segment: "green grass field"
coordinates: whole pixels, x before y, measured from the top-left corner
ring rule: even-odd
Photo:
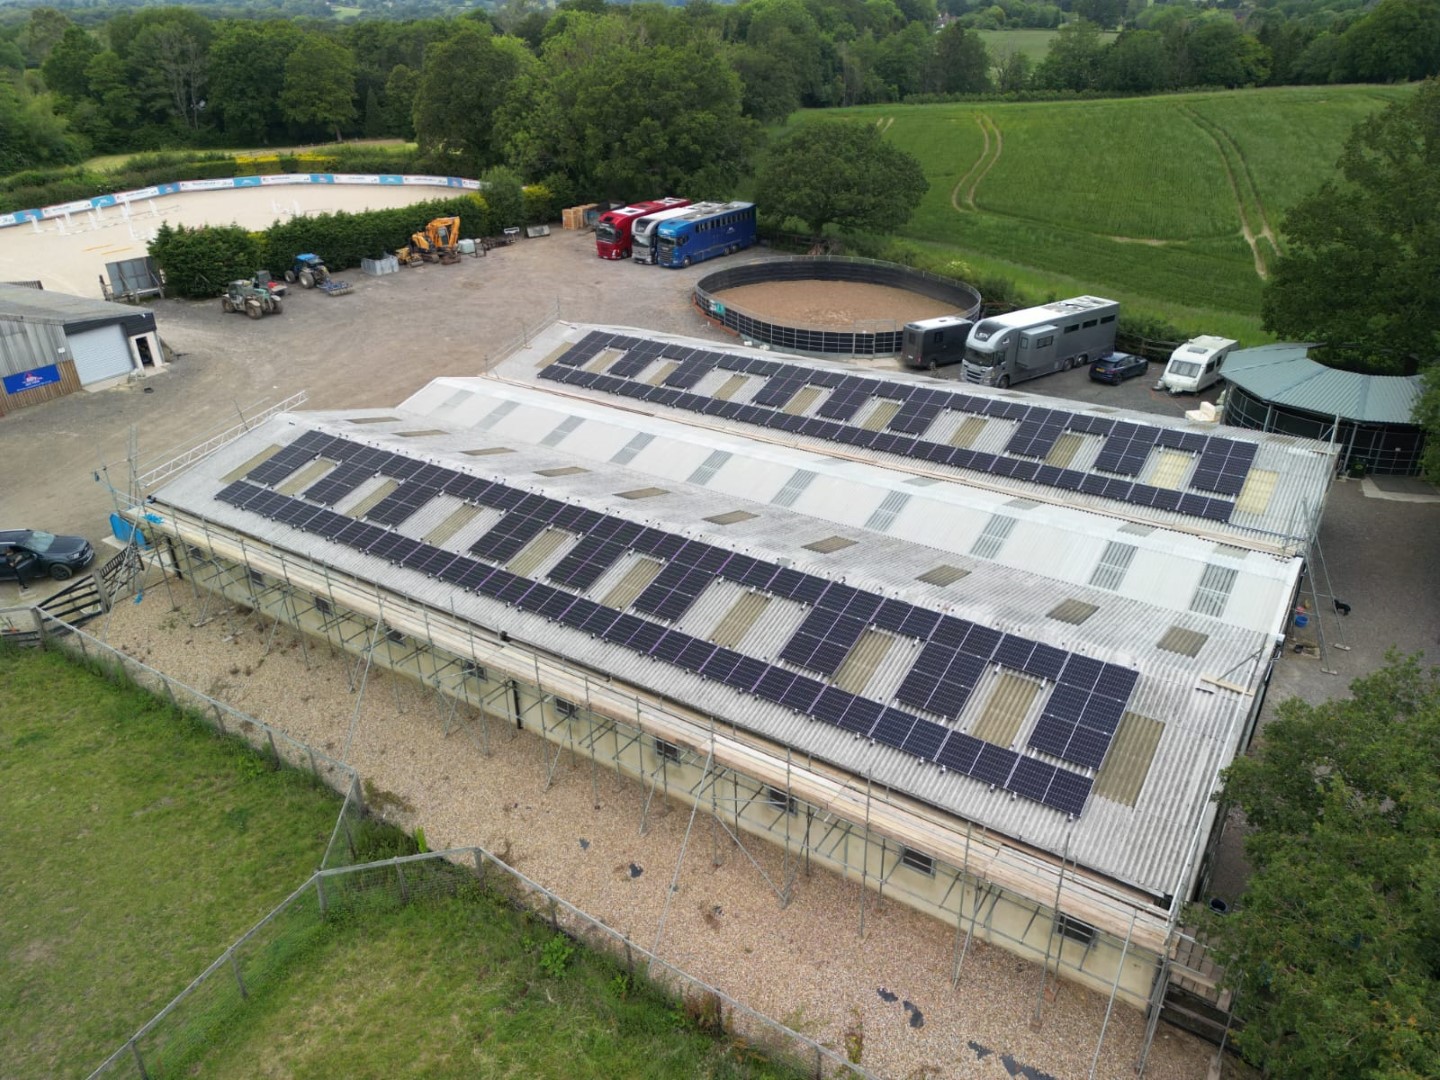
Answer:
[[[1034,65],[1043,59],[1058,31],[1051,29],[1016,29],[1012,30],[983,30],[977,31],[993,58],[1006,51],[1011,51],[1027,55]],[[1101,32],[1101,39],[1107,43],[1119,35],[1112,32]]]
[[[0,1045],[5,1046],[3,1075],[17,1079],[86,1075],[264,913],[318,867],[339,809],[339,800],[295,772],[274,773],[249,751],[215,737],[139,689],[121,688],[53,653],[18,652],[0,649],[0,900]]]
[[[86,1075],[317,868],[339,809],[339,799],[294,771],[275,772],[246,746],[216,736],[144,691],[111,682],[59,654],[0,649],[0,900],[0,1041],[6,1080]],[[800,1075],[728,1037],[714,1037],[715,1011],[671,1000],[605,956],[581,948],[446,863],[411,863],[405,874],[411,903],[401,905],[394,870],[363,870],[328,885],[329,917],[320,916],[316,893],[310,889],[236,953],[249,997],[242,1001],[230,965],[224,965],[138,1046],[152,1075],[353,1077],[712,1077],[718,1080],[795,1080]]]
[[[800,114],[798,122],[840,113],[884,124],[887,137],[921,159],[931,186],[901,236],[913,245],[962,260],[980,275],[998,274],[1016,280],[1036,294],[1082,291],[1112,296],[1134,309],[1168,319],[1193,332],[1210,331],[1257,341],[1262,274],[1275,256],[1285,211],[1331,174],[1344,138],[1355,123],[1411,91],[1404,86],[1290,88],[1070,102],[880,106]]]
[[[252,1080],[263,1061],[265,1075],[307,1077],[423,1077],[434,1080],[480,1077],[653,1078],[797,1079],[801,1075],[733,1043],[698,1030],[693,1021],[712,1018],[664,998],[605,957],[578,949],[539,920],[469,886],[455,896],[431,896],[401,908],[388,901],[354,918],[339,917],[320,928],[291,956],[286,980],[253,990],[248,1004],[226,1023],[190,1072],[219,1080]]]

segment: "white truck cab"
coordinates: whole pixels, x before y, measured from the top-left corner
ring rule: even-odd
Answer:
[[[1175,349],[1156,388],[1166,390],[1172,394],[1201,392],[1221,380],[1223,362],[1236,345],[1236,341],[1215,336],[1200,336],[1185,342]]]

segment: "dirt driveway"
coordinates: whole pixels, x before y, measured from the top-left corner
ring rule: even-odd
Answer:
[[[156,301],[154,308],[160,335],[178,355],[169,371],[123,388],[71,396],[10,414],[0,421],[0,448],[8,465],[6,482],[0,486],[0,522],[83,535],[98,543],[108,533],[109,483],[124,489],[129,431],[135,425],[141,462],[157,462],[273,402],[304,389],[312,409],[394,405],[435,377],[476,373],[493,353],[556,314],[565,319],[630,325],[725,340],[689,307],[690,288],[704,268],[674,271],[597,259],[592,235],[557,231],[551,237],[525,240],[453,266],[426,266],[374,279],[354,270],[339,275],[356,286],[352,295],[337,297],[292,288],[283,315],[255,321],[221,312],[219,302]]]

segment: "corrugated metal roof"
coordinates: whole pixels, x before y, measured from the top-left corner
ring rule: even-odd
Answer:
[[[1279,406],[1362,423],[1414,425],[1413,412],[1423,390],[1421,377],[1368,375],[1329,368],[1309,358],[1310,344],[1275,344],[1237,351],[1228,356],[1222,369],[1226,378],[1252,395]]]
[[[1048,618],[1057,594],[1055,579],[1032,570],[946,553],[973,571],[949,588],[918,580],[940,560],[934,546],[853,525],[859,543],[826,555],[796,545],[834,532],[832,525],[801,505],[789,510],[766,502],[779,479],[748,497],[755,518],[717,529],[704,523],[719,503],[732,510],[739,496],[714,492],[731,469],[745,467],[741,453],[721,467],[708,488],[669,480],[666,495],[634,503],[614,494],[646,485],[667,458],[667,421],[648,421],[657,436],[627,468],[599,460],[586,472],[544,476],[567,461],[561,450],[514,439],[515,453],[496,457],[467,457],[475,434],[462,428],[444,436],[401,438],[395,433],[415,429],[415,417],[397,409],[385,423],[363,414],[279,416],[211,455],[157,493],[153,511],[183,510],[498,632],[502,627],[517,642],[534,642],[615,680],[667,696],[1042,849],[1161,896],[1175,890],[1187,865],[1220,768],[1231,760],[1253,698],[1202,682],[1206,674],[1256,690],[1273,643],[1270,632],[1072,583],[1064,591],[1100,608],[1081,627]],[[221,478],[271,443],[287,443],[312,428],[680,533],[965,618],[1141,671],[1128,709],[1165,722],[1150,776],[1133,808],[1096,795],[1078,820],[890,749],[546,619],[218,502]],[[774,597],[741,636],[740,651],[773,664],[806,615],[805,605]],[[745,590],[723,580],[706,589],[676,627],[702,638],[716,633]],[[919,653],[916,642],[896,640],[867,676],[864,696],[888,703]],[[418,540],[455,514],[456,500],[438,496],[396,530]],[[1272,594],[1273,618],[1283,619],[1299,562],[1249,554],[1241,563],[1268,563],[1282,588]],[[915,489],[897,525],[934,493],[959,502],[951,508],[964,518],[963,500],[982,496],[1000,506],[1004,499],[946,484]],[[1158,641],[1173,624],[1205,634],[1206,644],[1193,659],[1158,649]],[[489,510],[454,532],[442,546],[463,553],[499,516]],[[880,470],[853,462],[817,462],[815,487]],[[596,601],[612,592],[629,569],[622,558],[585,593]],[[985,709],[988,694],[976,693],[953,726],[968,731]],[[592,435],[589,418],[566,440],[565,455]],[[720,433],[692,432],[704,461]],[[970,509],[975,525],[959,538],[962,551],[990,514]],[[803,452],[761,445],[755,453],[780,459]],[[871,504],[857,508],[861,523],[884,497],[878,481]],[[1022,526],[1037,514],[1069,513],[1060,507],[1020,511]],[[494,414],[495,398],[482,394],[478,416]],[[630,440],[621,432],[594,441],[624,445]],[[1185,560],[1157,544],[1156,559]],[[499,387],[511,401],[532,392]],[[1213,543],[1203,543],[1205,558],[1218,559]],[[531,425],[541,439],[555,424]],[[522,423],[527,404],[509,410]],[[838,497],[856,499],[853,483]],[[1178,546],[1200,540],[1176,537]]]
[[[1257,446],[1251,477],[1273,474],[1280,479],[1263,500],[1238,500],[1230,522],[1216,522],[1076,491],[1065,491],[1018,479],[932,464],[898,454],[855,447],[768,427],[760,428],[653,402],[618,397],[604,392],[539,378],[545,360],[593,331],[611,332],[690,349],[714,350],[713,343],[645,330],[556,323],[482,379],[470,380],[479,386],[494,379],[534,388],[560,400],[591,402],[606,412],[632,418],[642,428],[644,416],[664,416],[690,427],[702,426],[737,434],[754,443],[803,447],[834,460],[862,460],[890,470],[937,475],[953,484],[996,491],[1181,531],[1200,532],[1246,546],[1299,551],[1315,525],[1335,469],[1336,449],[1318,441],[1233,427],[1223,428],[1223,437]],[[1216,434],[1214,425],[1199,424],[1179,418],[1064,401],[1014,390],[996,390],[910,372],[876,370],[730,345],[723,352],[813,369],[825,373],[857,374],[965,394],[1062,409],[1075,413],[1207,435]],[[1016,421],[994,417],[978,417],[948,410],[935,419],[925,435],[927,441],[965,446],[980,452],[1003,453],[1016,429]],[[1105,440],[1093,434],[1065,441],[1068,468],[1088,473],[1093,467]],[[849,422],[866,428],[882,429],[900,406],[884,399],[865,405]],[[744,388],[728,397],[733,402],[749,405],[764,386],[765,378],[751,374]],[[696,393],[708,394],[730,373],[717,369],[696,385]],[[429,411],[439,402],[422,399],[424,391],[406,404],[406,408]],[[1157,459],[1135,480],[1155,484],[1154,471],[1163,464]],[[815,395],[800,412],[811,418],[822,405]],[[884,417],[874,424],[865,419],[870,410]]]
[[[45,290],[37,290],[0,283],[0,318],[10,318],[75,327],[81,325],[87,327],[116,322],[146,322],[153,330],[153,313],[143,308]]]
[[[815,542],[872,531],[942,552],[921,570],[944,563],[969,572],[1000,565],[1043,577],[1069,597],[1094,584],[1105,589],[1102,607],[1121,595],[1184,613],[1214,555],[1215,539],[1158,529],[1141,536],[1125,533],[1126,522],[1076,507],[1016,500],[1010,492],[947,482],[916,487],[903,474],[874,463],[837,458],[747,438],[745,429],[713,429],[494,381],[440,379],[418,392],[398,410],[383,411],[386,421],[360,424],[368,434],[411,429],[419,420],[410,410],[426,414],[426,423],[441,422],[435,405],[452,400],[454,382],[474,387],[466,408],[444,413],[453,424],[495,415],[503,404],[511,406],[480,441],[502,441],[511,448],[544,446],[543,435],[567,418],[574,420],[562,448],[570,464],[582,460],[592,473],[575,487],[612,497],[626,491],[652,488],[667,492],[641,501],[652,517],[688,528],[742,508],[737,500],[768,504],[742,507],[757,516],[725,526],[724,539],[742,542],[766,533],[765,518],[786,507],[841,528],[810,525],[789,537],[785,558],[808,558]],[[1221,614],[1226,621],[1265,632],[1277,627],[1277,607],[1291,595],[1292,560],[1236,548],[1225,562],[1237,569],[1239,580]],[[410,440],[424,450],[465,450],[478,439],[459,430],[449,435]],[[1123,575],[1095,575],[1115,541],[1135,549]],[[629,472],[645,472],[649,482],[617,487],[615,463],[623,458]],[[369,411],[315,415],[342,422],[341,417],[372,419]],[[1004,535],[984,533],[992,519],[1003,522]],[[635,454],[615,452],[644,440]],[[705,494],[694,492],[701,475]]]

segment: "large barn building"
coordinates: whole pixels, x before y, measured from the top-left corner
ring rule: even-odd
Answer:
[[[1183,905],[1203,893],[1215,840],[1218,774],[1249,741],[1334,470],[1333,448],[1288,436],[1212,427],[903,374],[891,375],[639,331],[557,324],[483,377],[438,379],[394,409],[282,414],[238,438],[155,491],[143,525],[192,581],[402,672],[718,815],[742,829],[1142,1009],[1165,990]]]

